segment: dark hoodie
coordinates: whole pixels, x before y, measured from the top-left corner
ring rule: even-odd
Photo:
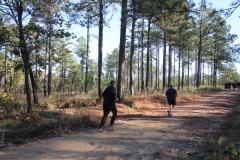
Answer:
[[[115,87],[110,85],[110,86],[107,87],[102,94],[102,98],[103,96],[104,98],[103,106],[106,107],[113,107],[115,106],[116,94],[116,89]]]

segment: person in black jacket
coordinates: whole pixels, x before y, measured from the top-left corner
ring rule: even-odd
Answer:
[[[114,123],[117,116],[117,109],[115,105],[116,95],[115,81],[112,80],[110,83],[110,85],[106,88],[102,94],[102,97],[104,97],[103,108],[103,115],[100,126],[99,127],[99,132],[102,132],[108,116],[110,112],[111,111],[113,115],[112,116],[109,127],[109,130],[113,131],[114,129]]]
[[[172,110],[176,104],[177,91],[174,89],[172,85],[170,85],[170,88],[166,91],[165,95],[166,93],[168,103],[169,105],[169,109],[167,111],[169,117],[172,116]]]

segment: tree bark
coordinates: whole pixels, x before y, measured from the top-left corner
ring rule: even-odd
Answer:
[[[124,88],[123,84],[124,76],[124,70],[125,52],[125,48],[126,36],[127,18],[127,12],[128,14],[127,7],[127,0],[122,0],[122,4],[121,21],[121,25],[120,42],[119,59],[119,68],[118,77],[117,94],[118,100],[120,101],[124,100]]]
[[[172,84],[171,80],[172,82],[171,78],[172,72],[171,74],[172,70],[172,47],[173,46],[169,45],[169,58],[168,56],[169,60],[168,59],[169,63],[167,64],[169,64],[168,69],[168,87],[170,87],[171,82]]]
[[[5,45],[5,70],[4,83],[4,88],[5,92],[8,92],[7,79],[8,74],[7,71],[7,49]]]
[[[188,49],[188,66],[187,73],[188,71],[187,75],[188,73],[187,77],[188,75],[187,81],[187,85],[189,88],[190,84],[190,57],[189,53],[190,51]]]
[[[98,49],[98,97],[101,98],[102,96],[102,55],[103,39],[103,0],[100,0],[99,3],[99,32]]]
[[[180,47],[179,49],[179,54],[178,59],[179,57],[178,62],[178,90],[180,90],[180,84],[181,84],[180,80],[181,68],[180,69],[181,65],[180,67],[181,61],[181,53],[182,51]]]
[[[52,95],[51,94],[52,78],[52,41],[51,43],[52,39],[52,33],[53,31],[52,24],[49,24],[50,26],[49,42],[48,45],[49,43],[49,48],[48,52],[49,50],[48,57],[48,96]]]
[[[149,81],[150,73],[149,68],[150,70],[150,63],[149,65],[150,59],[150,32],[151,28],[150,30],[151,24],[151,17],[149,17],[148,20],[148,25],[147,40],[147,54],[146,69],[146,79],[145,86],[148,91],[149,87]]]
[[[202,34],[201,23],[203,22],[200,22],[199,35],[198,51],[197,62],[197,70],[196,83],[196,87],[200,87],[200,80],[201,74],[200,76],[201,72],[201,58],[202,44]]]
[[[181,83],[181,89],[183,89],[184,85],[184,73],[185,63],[182,57],[182,75],[181,80],[182,78]]]
[[[160,62],[159,57],[160,57],[159,52],[159,46],[158,41],[156,47],[157,47],[156,52],[156,69],[155,73],[156,71],[155,76],[156,81],[155,84],[155,88],[156,90],[159,89],[159,69],[160,67],[159,68],[160,64],[159,60]]]
[[[133,77],[133,66],[134,62],[133,58],[134,56],[135,40],[135,31],[136,15],[135,15],[136,13],[135,0],[132,0],[133,13],[132,14],[132,23],[131,38],[131,46],[130,61],[130,86],[129,84],[130,95],[134,95]]]
[[[144,90],[144,19],[143,17],[143,21],[142,24],[143,22],[142,26],[141,41],[142,45],[141,43],[141,89],[142,93]]]
[[[21,54],[24,63],[24,67],[25,83],[25,90],[27,101],[27,113],[30,113],[32,110],[31,94],[29,80],[29,68],[31,67],[29,61],[29,55],[27,51],[26,40],[25,42],[24,33],[22,20],[23,10],[23,2],[19,2],[18,4],[17,2],[18,18],[18,25],[19,35],[19,39]]]
[[[88,65],[89,59],[89,46],[90,36],[89,32],[90,24],[89,19],[88,17],[88,21],[87,24],[88,22],[87,27],[87,51],[86,56],[86,60],[85,64],[86,62],[85,75],[85,94],[89,93],[88,92],[88,67],[89,63]]]
[[[46,80],[47,74],[47,60],[48,48],[48,44],[49,40],[47,35],[46,39],[45,54],[45,58],[44,56],[45,62],[44,77],[44,83],[43,87],[44,91],[44,95],[46,98],[47,94],[47,89],[46,84],[47,86],[46,82],[47,84]]]
[[[166,51],[167,39],[165,31],[164,31],[163,35],[164,33],[163,47],[163,77],[162,82],[163,86],[162,87],[164,88],[162,88],[164,92],[166,85]]]

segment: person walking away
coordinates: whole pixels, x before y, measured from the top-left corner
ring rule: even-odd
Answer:
[[[110,112],[111,111],[113,115],[112,115],[110,123],[109,128],[108,130],[113,131],[114,129],[114,123],[117,116],[117,109],[115,105],[116,98],[116,94],[115,81],[112,80],[110,83],[110,85],[106,88],[102,94],[102,97],[104,97],[103,108],[103,115],[100,126],[99,127],[99,132],[102,132],[105,125],[107,119]]]
[[[167,100],[169,105],[169,107],[167,111],[169,117],[172,116],[172,109],[175,107],[176,103],[177,92],[173,87],[173,85],[170,85],[170,88],[166,91],[165,95],[167,96]]]

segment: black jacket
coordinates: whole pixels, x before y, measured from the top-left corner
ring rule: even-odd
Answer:
[[[103,98],[104,96],[104,101],[103,105],[107,107],[113,107],[115,106],[116,94],[116,88],[112,86],[108,86],[104,91],[102,94]]]
[[[177,96],[177,91],[173,88],[169,88],[166,92],[167,99],[170,100],[175,100]]]

